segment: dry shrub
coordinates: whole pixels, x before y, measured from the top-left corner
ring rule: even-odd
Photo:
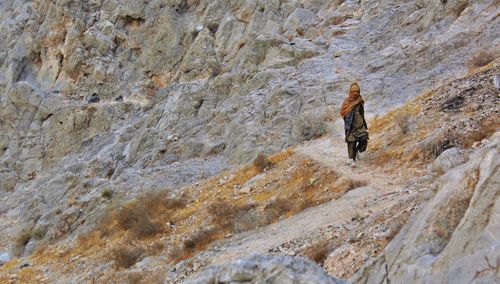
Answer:
[[[459,17],[462,13],[468,6],[469,4],[469,0],[462,0],[458,1],[453,5],[449,5],[451,6],[448,10],[448,14],[450,14],[456,17]]]
[[[397,127],[401,134],[407,134],[409,129],[409,115],[407,114],[400,114],[395,117],[395,123]]]
[[[113,191],[111,189],[107,188],[103,190],[101,194],[101,197],[105,199],[111,199],[113,196]]]
[[[367,183],[365,181],[355,180],[345,176],[342,176],[335,182],[334,187],[337,190],[341,192],[346,192],[359,187],[366,186]]]
[[[332,32],[332,36],[340,36],[345,34],[347,32],[344,30],[336,30]]]
[[[197,231],[193,233],[193,234],[183,241],[184,246],[186,251],[191,252],[191,253],[196,251],[203,250],[207,245],[211,243],[217,239],[217,234],[220,232],[218,228],[214,227],[210,227],[208,228],[204,228]]]
[[[186,258],[186,250],[184,247],[180,246],[176,246],[170,250],[168,254],[168,258],[175,263],[177,263],[181,261]]]
[[[283,198],[278,198],[268,203],[264,208],[265,219],[267,224],[269,224],[273,222],[286,213],[293,209],[293,204],[290,200]]]
[[[327,240],[322,240],[320,241],[315,243],[309,247],[305,249],[302,253],[304,256],[312,260],[321,265],[323,265],[326,259],[331,251],[331,243]]]
[[[345,23],[346,17],[344,16],[333,16],[335,17],[331,17],[328,21],[328,24],[331,25],[339,25],[343,23],[344,21]]]
[[[165,230],[164,223],[171,218],[172,211],[186,206],[187,201],[182,199],[173,199],[163,192],[156,192],[142,195],[133,201],[116,209],[114,209],[102,219],[99,226],[99,230],[105,235],[109,233],[113,227],[119,230],[128,232],[129,237],[139,239],[153,236]]]
[[[482,120],[478,128],[474,131],[464,134],[459,137],[460,141],[461,144],[466,147],[470,147],[476,142],[481,141],[484,139],[488,138],[496,132],[499,127],[499,125],[495,118],[490,120]]]
[[[299,212],[304,210],[308,208],[316,206],[318,202],[311,198],[303,198],[305,199],[300,199],[295,201],[294,204],[294,209],[292,209],[296,212]],[[321,202],[319,203],[324,203],[330,201],[330,199],[326,200],[319,201]]]
[[[217,226],[224,229],[229,229],[234,230],[235,226],[241,218],[243,216],[247,214],[251,210],[257,206],[253,203],[241,205],[234,205],[229,202],[225,201],[219,201],[209,205],[208,209],[208,213],[212,216],[212,223]]]
[[[180,199],[170,198],[165,192],[159,191],[145,194],[137,198],[137,204],[152,213],[162,211],[167,211],[184,208],[188,201],[184,199]]]
[[[47,229],[42,227],[39,227],[32,230],[31,237],[37,240],[42,240],[44,237],[47,231]]]
[[[161,224],[151,221],[151,218],[148,212],[137,207],[122,207],[115,213],[114,218],[119,229],[125,230],[129,233],[132,238],[140,238],[152,236],[162,231],[163,228]]]
[[[25,229],[18,235],[16,239],[15,252],[20,255],[24,250],[25,247],[31,239],[32,237],[32,229]]]
[[[147,251],[148,255],[156,255],[161,254],[161,253],[165,247],[163,243],[159,241],[157,241],[155,242],[149,246],[148,245]]]
[[[459,136],[456,131],[447,129],[436,135],[433,135],[428,138],[422,142],[418,144],[418,151],[414,150],[412,151],[418,153],[419,159],[424,160],[434,159],[438,157],[441,153],[450,148],[460,146],[460,141]]]
[[[128,268],[136,263],[145,251],[141,248],[132,246],[124,245],[119,245],[111,250],[111,256],[115,263],[115,267],[120,268]]]
[[[260,172],[262,172],[271,165],[266,155],[259,153],[253,162],[253,166]]]
[[[477,68],[485,66],[499,57],[500,53],[500,52],[493,49],[489,49],[491,50],[483,50],[473,56],[469,63],[469,67],[472,68]]]
[[[165,273],[166,272],[161,269],[157,270],[152,270],[132,271],[128,271],[125,273],[120,275],[113,283],[134,284],[145,283],[143,284],[158,283],[164,283]]]

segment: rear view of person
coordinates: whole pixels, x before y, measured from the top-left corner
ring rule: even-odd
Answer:
[[[360,153],[365,151],[367,147],[367,141],[369,138],[368,129],[364,115],[364,100],[360,93],[360,88],[357,83],[353,83],[350,88],[348,97],[344,101],[341,108],[341,115],[344,119],[345,139],[348,149],[348,154],[350,161],[350,163],[353,167],[358,157],[358,152]]]

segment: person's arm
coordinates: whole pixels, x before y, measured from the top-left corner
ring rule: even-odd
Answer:
[[[349,134],[352,128],[352,126],[354,119],[354,111],[350,111],[344,118],[344,126],[346,139]]]

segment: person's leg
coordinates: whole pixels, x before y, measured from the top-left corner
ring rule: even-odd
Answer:
[[[357,161],[358,157],[358,153],[359,143],[357,140],[355,143],[354,141],[354,147],[353,152],[354,150],[354,156],[353,160],[356,161]]]
[[[347,142],[348,151],[349,159],[356,160],[356,142]]]

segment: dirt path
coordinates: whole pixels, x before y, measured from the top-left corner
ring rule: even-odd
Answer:
[[[333,142],[331,137],[309,142],[296,149],[296,154],[312,159],[344,176],[358,180],[363,180],[367,186],[352,190],[340,198],[316,207],[308,209],[294,216],[262,228],[239,234],[220,242],[213,248],[206,252],[206,256],[215,264],[222,263],[253,254],[258,253],[266,253],[270,250],[295,239],[307,236],[313,232],[326,226],[336,225],[350,221],[354,216],[371,212],[379,212],[399,202],[399,198],[392,194],[402,187],[404,181],[395,179],[362,159],[354,169],[347,164],[345,144],[341,143],[341,139],[335,138],[340,142]]]

